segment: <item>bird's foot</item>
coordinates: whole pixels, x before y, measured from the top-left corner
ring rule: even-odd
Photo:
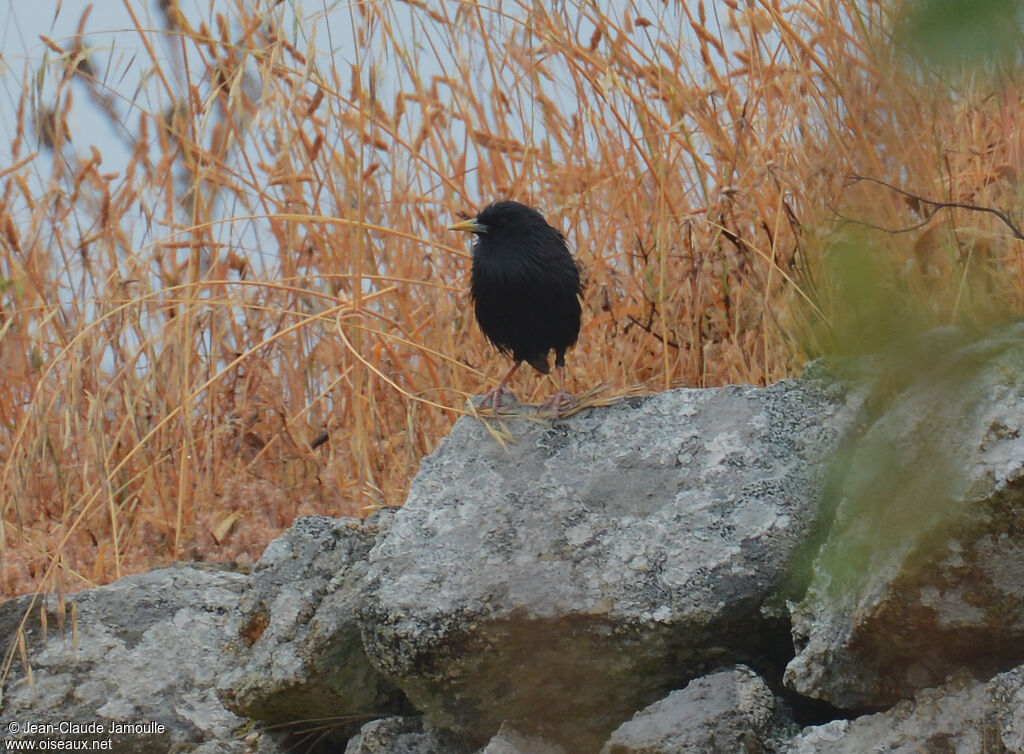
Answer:
[[[571,394],[564,390],[560,390],[542,403],[541,406],[542,409],[550,409],[555,418],[559,418],[562,407],[567,407],[572,406],[575,402]]]
[[[490,404],[495,415],[497,415],[505,396],[508,396],[514,403],[518,403],[516,397],[509,387],[503,384],[499,384],[498,386],[488,391],[478,399],[477,406],[483,406]]]

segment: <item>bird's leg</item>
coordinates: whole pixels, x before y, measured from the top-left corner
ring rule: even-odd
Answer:
[[[497,386],[486,393],[481,398],[481,405],[489,401],[492,402],[493,411],[497,416],[503,395],[511,395],[515,401],[515,396],[508,387],[509,382],[522,363],[521,361],[516,361],[502,378]]]
[[[550,408],[555,418],[559,416],[562,405],[572,405],[573,399],[571,395],[566,389],[566,382],[565,375],[566,369],[565,364],[556,364],[556,368],[558,376],[559,387],[559,391],[542,403],[542,408]]]

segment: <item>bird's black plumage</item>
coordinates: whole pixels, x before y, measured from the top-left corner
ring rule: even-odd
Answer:
[[[579,269],[559,231],[549,225],[539,211],[514,201],[500,201],[488,205],[473,218],[454,225],[452,229],[467,231],[478,235],[473,247],[471,294],[477,319],[482,331],[499,350],[512,356],[515,364],[496,390],[501,391],[517,366],[524,360],[544,375],[550,371],[549,352],[554,350],[563,397],[565,353],[578,339],[581,317]]]

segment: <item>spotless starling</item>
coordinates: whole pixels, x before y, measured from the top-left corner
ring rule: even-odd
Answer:
[[[474,243],[470,290],[477,320],[485,336],[502,352],[511,355],[513,364],[494,389],[485,394],[483,401],[491,400],[496,413],[505,393],[511,394],[507,385],[524,360],[542,374],[550,373],[549,351],[554,350],[560,390],[544,404],[557,416],[562,406],[571,403],[572,399],[565,386],[565,353],[578,339],[581,316],[581,292],[580,271],[560,232],[549,225],[537,210],[515,201],[498,201],[487,206],[474,217],[452,225],[449,229],[474,233],[477,237]]]

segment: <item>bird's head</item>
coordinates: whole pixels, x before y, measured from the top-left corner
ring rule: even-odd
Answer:
[[[543,216],[537,210],[515,201],[506,200],[492,203],[480,211],[475,218],[466,219],[451,226],[447,229],[473,233],[479,235],[489,235],[501,236],[532,231],[538,228],[549,228]]]

